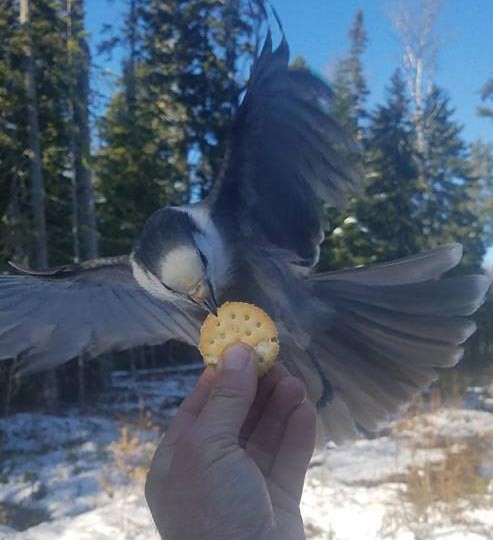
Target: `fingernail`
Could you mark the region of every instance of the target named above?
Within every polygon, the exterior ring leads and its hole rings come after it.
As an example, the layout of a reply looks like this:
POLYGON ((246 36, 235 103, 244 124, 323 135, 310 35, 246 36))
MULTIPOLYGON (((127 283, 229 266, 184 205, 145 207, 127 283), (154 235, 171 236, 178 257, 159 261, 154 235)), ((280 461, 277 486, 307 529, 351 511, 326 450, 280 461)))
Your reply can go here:
POLYGON ((241 370, 245 368, 251 356, 251 352, 250 348, 242 344, 235 344, 226 349, 219 363, 219 370, 227 370, 236 371, 241 370))

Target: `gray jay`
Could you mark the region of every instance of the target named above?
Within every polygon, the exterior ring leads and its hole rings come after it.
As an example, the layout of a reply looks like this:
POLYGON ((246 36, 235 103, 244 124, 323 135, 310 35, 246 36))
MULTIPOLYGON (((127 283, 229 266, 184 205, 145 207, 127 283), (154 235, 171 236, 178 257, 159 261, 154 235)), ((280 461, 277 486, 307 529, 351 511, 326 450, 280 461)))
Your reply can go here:
POLYGON ((305 381, 309 398, 318 405, 319 416, 337 444, 356 438, 359 428, 373 432, 436 378, 440 369, 454 366, 462 356, 462 345, 475 331, 475 323, 466 318, 481 305, 491 281, 484 275, 442 277, 461 260, 461 246, 453 243, 410 258, 358 269, 324 273, 315 272, 324 235, 324 204, 339 205, 360 186, 359 177, 346 153, 354 146, 330 116, 332 93, 326 84, 308 71, 288 68, 289 50, 285 38, 275 50, 270 34, 253 66, 247 89, 232 125, 230 144, 222 171, 209 196, 196 204, 159 209, 149 218, 130 256, 92 260, 43 272, 30 271, 17 267, 21 275, 0 275, 0 359, 16 358, 21 372, 27 373, 54 367, 82 353, 89 357, 142 345, 155 345, 174 339, 197 346, 200 325, 206 315, 226 300, 252 302, 266 310, 279 327, 282 360, 292 373, 305 381))

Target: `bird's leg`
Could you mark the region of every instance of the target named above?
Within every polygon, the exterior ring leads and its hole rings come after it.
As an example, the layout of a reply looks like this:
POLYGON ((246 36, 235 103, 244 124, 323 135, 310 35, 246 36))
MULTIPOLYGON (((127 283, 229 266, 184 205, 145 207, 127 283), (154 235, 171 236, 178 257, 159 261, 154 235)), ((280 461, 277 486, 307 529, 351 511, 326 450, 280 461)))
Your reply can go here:
POLYGON ((316 349, 312 343, 307 347, 307 352, 312 363, 316 369, 321 379, 323 387, 322 393, 316 405, 318 410, 319 410, 332 401, 334 396, 334 390, 331 382, 326 375, 323 370, 319 361, 316 349))

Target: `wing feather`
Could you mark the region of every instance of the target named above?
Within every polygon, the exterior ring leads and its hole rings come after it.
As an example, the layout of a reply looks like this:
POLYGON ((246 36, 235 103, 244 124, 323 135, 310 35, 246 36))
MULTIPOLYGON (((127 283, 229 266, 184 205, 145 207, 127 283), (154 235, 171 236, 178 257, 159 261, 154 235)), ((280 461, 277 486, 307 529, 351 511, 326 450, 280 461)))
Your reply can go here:
POLYGON ((237 220, 236 227, 244 236, 266 246, 288 250, 295 254, 296 259, 312 265, 317 262, 324 224, 323 203, 342 204, 349 194, 359 188, 360 178, 352 163, 343 155, 355 150, 355 145, 344 133, 331 116, 332 91, 323 81, 308 71, 289 68, 289 47, 284 37, 277 49, 273 51, 270 31, 261 53, 254 64, 246 93, 233 124, 231 143, 222 177, 211 193, 209 201, 213 209, 213 216, 220 220, 223 215, 237 220))
POLYGON ((145 291, 134 279, 128 258, 114 258, 91 261, 78 265, 68 266, 41 273, 31 273, 27 271, 30 275, 0 275, 0 359, 17 358, 17 366, 22 373, 33 372, 53 367, 83 353, 91 357, 114 350, 122 350, 141 345, 156 345, 174 338, 193 345, 197 343, 202 313, 191 305, 174 303, 155 298, 145 291))

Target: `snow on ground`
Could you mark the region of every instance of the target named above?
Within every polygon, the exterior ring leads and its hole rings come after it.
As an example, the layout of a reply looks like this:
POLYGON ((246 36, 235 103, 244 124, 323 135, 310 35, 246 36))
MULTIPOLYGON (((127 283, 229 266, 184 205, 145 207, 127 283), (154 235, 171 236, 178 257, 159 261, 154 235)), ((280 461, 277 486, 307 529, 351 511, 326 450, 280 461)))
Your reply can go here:
MULTIPOLYGON (((0 540, 96 540, 157 539, 143 495, 143 485, 148 465, 161 433, 196 379, 197 369, 151 370, 134 374, 119 372, 114 375, 112 392, 87 415, 73 410, 62 416, 35 414, 18 414, 0 422, 0 540)), ((440 407, 397 422, 387 433, 372 440, 362 440, 349 447, 337 448, 330 445, 313 458, 301 506, 308 540, 427 540, 491 540, 493 535, 493 415, 486 405, 482 411, 440 407)), ((471 393, 482 398, 475 401, 487 405, 492 397, 485 389, 474 388, 471 393)))

